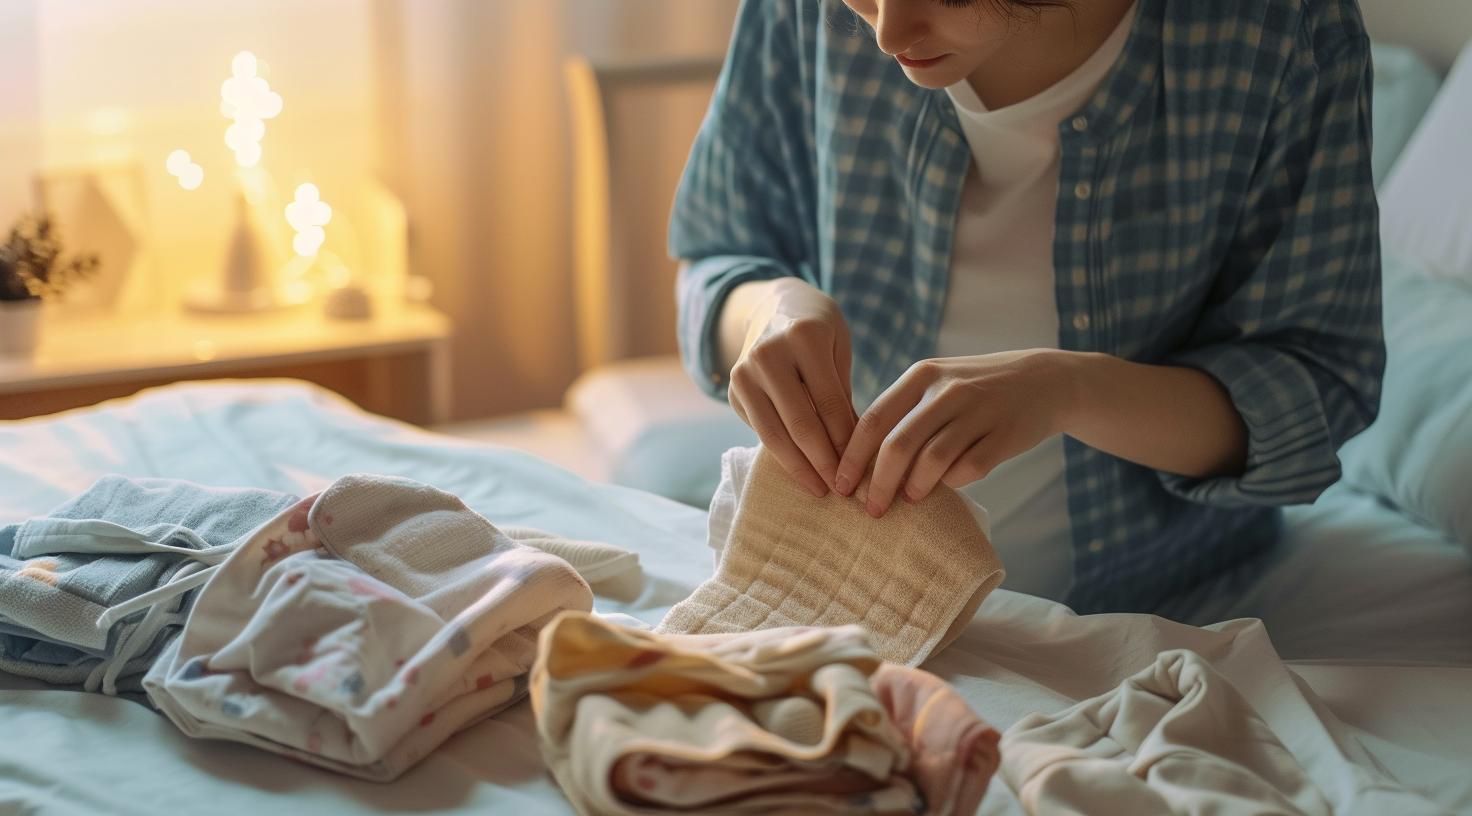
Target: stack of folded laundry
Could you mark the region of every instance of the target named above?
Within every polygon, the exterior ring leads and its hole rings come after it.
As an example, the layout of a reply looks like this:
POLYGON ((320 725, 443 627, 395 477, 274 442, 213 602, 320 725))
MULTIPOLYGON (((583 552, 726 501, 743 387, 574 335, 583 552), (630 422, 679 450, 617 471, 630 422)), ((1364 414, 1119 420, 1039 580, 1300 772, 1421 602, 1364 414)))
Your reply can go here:
POLYGON ((138 682, 185 621, 197 587, 251 530, 297 503, 298 497, 266 490, 209 488, 183 481, 107 476, 47 516, 0 528, 0 671, 109 694, 142 690, 138 682))
MULTIPOLYGON (((336 481, 306 509, 282 514, 251 534, 222 565, 201 594, 183 632, 143 680, 151 701, 189 735, 241 741, 344 773, 376 780, 393 780, 458 731, 507 707, 523 697, 539 632, 559 611, 592 609, 592 589, 569 560, 517 542, 448 493, 409 480, 378 476, 349 476, 336 481)), ((606 545, 564 541, 559 550, 599 575, 638 566, 634 555, 606 545)))
POLYGON ((543 631, 531 692, 542 752, 567 797, 583 814, 633 814, 666 811, 742 813, 918 813, 948 815, 974 813, 998 765, 998 733, 980 720, 948 685, 923 671, 881 662, 861 627, 779 628, 736 634, 672 635, 633 630, 581 613, 564 613, 543 631))
POLYGON ((209 488, 181 481, 110 476, 47 516, 0 529, 0 671, 109 694, 141 692, 188 735, 240 741, 348 774, 376 780, 392 780, 456 732, 523 699, 540 629, 561 611, 592 609, 590 582, 615 584, 638 571, 637 555, 609 545, 564 539, 530 529, 499 530, 450 494, 410 480, 378 476, 347 476, 308 499, 270 491, 209 488))

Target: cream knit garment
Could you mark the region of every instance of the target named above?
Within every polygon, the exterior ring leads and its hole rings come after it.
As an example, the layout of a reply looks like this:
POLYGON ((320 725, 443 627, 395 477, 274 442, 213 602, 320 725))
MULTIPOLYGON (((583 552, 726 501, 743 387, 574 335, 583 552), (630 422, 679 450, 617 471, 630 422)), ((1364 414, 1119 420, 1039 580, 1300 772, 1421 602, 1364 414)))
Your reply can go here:
MULTIPOLYGON (((143 680, 150 700, 189 736, 239 741, 350 775, 382 781, 395 779, 454 733, 515 703, 524 695, 540 629, 563 609, 591 610, 593 597, 587 582, 566 559, 514 541, 452 495, 423 484, 393 477, 357 475, 336 480, 326 491, 263 525, 223 563, 202 591, 182 632, 143 680)), ((597 580, 608 580, 637 567, 636 556, 605 544, 554 540, 536 531, 518 531, 522 539, 546 545, 582 565, 597 580)))
POLYGON ((568 612, 543 629, 530 689, 542 754, 569 800, 582 814, 637 814, 675 811, 710 813, 922 813, 948 816, 973 813, 996 766, 996 736, 943 681, 919 670, 880 664, 860 627, 774 629, 727 635, 663 635, 621 627, 587 614, 568 612))
POLYGON ((737 448, 723 455, 723 479, 711 507, 709 545, 719 553, 716 574, 668 613, 656 631, 672 634, 731 633, 786 626, 862 625, 876 653, 885 660, 915 666, 950 643, 967 624, 984 598, 1003 581, 1004 569, 986 535, 984 510, 943 485, 920 504, 897 502, 882 519, 870 518, 856 499, 835 494, 816 499, 787 475, 773 455, 760 448, 737 448))
POLYGON ((1256 816, 1260 814, 1297 814, 1325 816, 1333 812, 1320 790, 1248 702, 1220 673, 1193 651, 1175 650, 1162 652, 1154 663, 1123 682, 1117 689, 1051 716, 1033 715, 1016 722, 1002 738, 1002 774, 1028 813, 1044 816, 1057 813, 1210 814, 1221 816, 1256 816))

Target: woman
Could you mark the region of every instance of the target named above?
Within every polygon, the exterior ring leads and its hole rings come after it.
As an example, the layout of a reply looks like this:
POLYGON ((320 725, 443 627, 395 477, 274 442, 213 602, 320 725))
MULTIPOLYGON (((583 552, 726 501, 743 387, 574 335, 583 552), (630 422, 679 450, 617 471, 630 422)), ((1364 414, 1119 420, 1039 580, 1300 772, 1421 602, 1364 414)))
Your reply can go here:
POLYGON ((1212 4, 1181 0, 845 0, 744 0, 727 63, 676 197, 670 248, 680 259, 681 348, 694 377, 733 406, 794 478, 818 495, 858 493, 871 515, 882 515, 895 500, 918 501, 943 482, 987 505, 1013 588, 1064 600, 1079 611, 1143 610, 1273 543, 1281 505, 1311 501, 1339 476, 1336 448, 1374 419, 1383 364, 1377 210, 1371 183, 1369 47, 1354 0, 1253 0, 1212 4))

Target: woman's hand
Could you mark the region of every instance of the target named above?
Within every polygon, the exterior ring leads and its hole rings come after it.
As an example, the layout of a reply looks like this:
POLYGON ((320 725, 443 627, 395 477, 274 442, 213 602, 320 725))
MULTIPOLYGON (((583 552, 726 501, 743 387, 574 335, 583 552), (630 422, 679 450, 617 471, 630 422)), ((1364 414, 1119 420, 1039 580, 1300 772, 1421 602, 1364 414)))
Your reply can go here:
POLYGON ((752 305, 745 322, 740 354, 730 372, 728 399, 738 416, 755 430, 763 445, 774 454, 787 472, 816 496, 823 497, 834 484, 839 457, 848 443, 857 419, 852 406, 850 373, 851 353, 849 330, 835 301, 800 279, 786 278, 770 282, 759 300, 752 305))
POLYGON ((939 481, 957 488, 986 477, 996 466, 1060 432, 1075 399, 1069 354, 1055 350, 1038 349, 965 357, 925 360, 910 367, 860 418, 839 465, 834 489, 849 496, 873 463, 866 504, 870 516, 882 517, 898 494, 913 502, 925 498, 939 481))

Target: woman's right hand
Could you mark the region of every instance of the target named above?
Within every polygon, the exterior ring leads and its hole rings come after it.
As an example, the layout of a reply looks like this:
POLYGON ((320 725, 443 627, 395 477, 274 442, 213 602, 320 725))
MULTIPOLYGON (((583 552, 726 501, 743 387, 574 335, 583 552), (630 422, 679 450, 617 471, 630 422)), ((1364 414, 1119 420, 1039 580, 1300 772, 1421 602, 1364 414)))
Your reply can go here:
POLYGON ((858 420, 852 405, 850 372, 851 354, 849 330, 835 301, 818 289, 795 277, 766 282, 746 312, 740 352, 730 372, 728 396, 732 408, 757 434, 764 446, 775 455, 788 473, 813 494, 822 498, 833 486, 838 463, 858 420))

